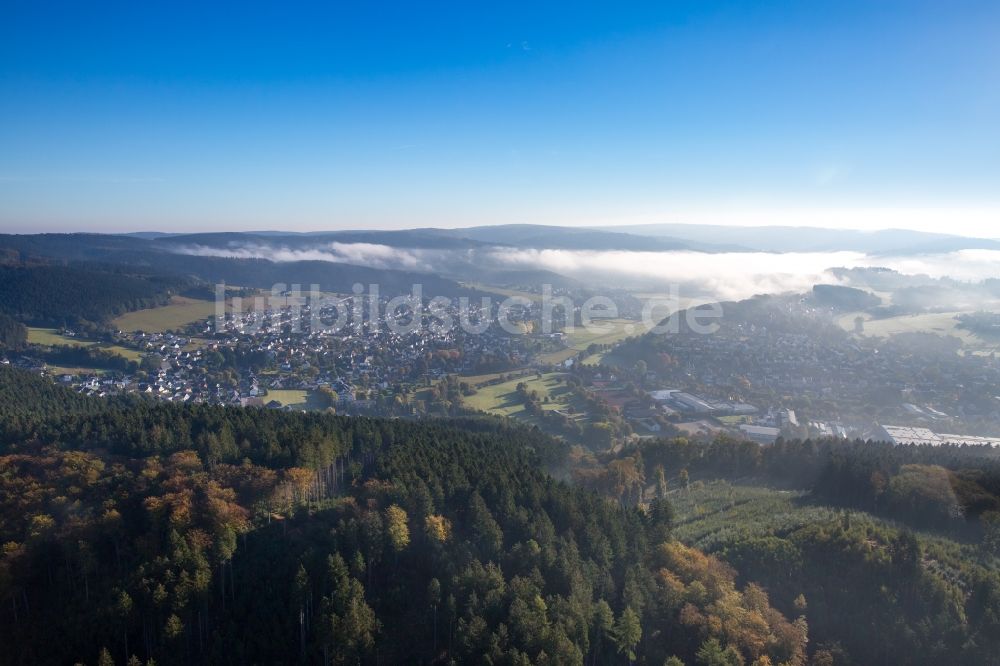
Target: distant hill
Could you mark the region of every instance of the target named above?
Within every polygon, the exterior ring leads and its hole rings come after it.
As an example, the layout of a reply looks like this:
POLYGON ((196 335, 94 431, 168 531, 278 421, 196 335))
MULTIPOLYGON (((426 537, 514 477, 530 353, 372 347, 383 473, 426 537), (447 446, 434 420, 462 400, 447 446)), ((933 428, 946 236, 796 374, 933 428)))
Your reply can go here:
POLYGON ((260 233, 228 232, 191 234, 164 236, 156 239, 159 247, 190 246, 194 245, 220 248, 244 246, 254 244, 286 247, 291 249, 310 248, 332 243, 367 243, 402 248, 425 249, 462 249, 480 247, 488 244, 472 239, 435 233, 438 230, 415 230, 387 231, 376 230, 372 231, 336 231, 307 233, 264 232, 260 233))
MULTIPOLYGON (((413 284, 422 284, 426 296, 453 296, 471 293, 455 281, 432 274, 390 269, 384 269, 324 261, 304 261, 278 262, 257 258, 248 259, 180 254, 177 247, 160 239, 151 240, 136 237, 94 234, 41 234, 37 235, 0 235, 0 253, 11 263, 38 262, 62 263, 69 262, 99 262, 102 268, 113 266, 129 268, 138 273, 178 278, 190 278, 214 284, 220 282, 247 287, 268 288, 277 283, 300 284, 304 290, 317 283, 323 291, 349 292, 355 283, 380 285, 383 294, 409 293, 413 284)), ((218 241, 256 237, 245 234, 211 234, 218 241)))
POLYGON ((922 232, 899 229, 872 231, 785 226, 756 226, 752 227, 691 224, 649 224, 617 227, 613 230, 656 238, 669 238, 672 242, 705 243, 716 243, 723 241, 752 250, 774 252, 803 252, 849 250, 877 254, 915 254, 929 252, 947 252, 962 249, 1000 249, 1000 240, 969 238, 947 234, 922 232))
POLYGON ((657 251, 687 250, 707 252, 765 251, 770 252, 809 252, 848 250, 877 254, 903 254, 936 253, 967 249, 1000 249, 1000 240, 896 229, 872 231, 785 226, 757 226, 753 227, 688 224, 652 224, 602 228, 523 224, 511 224, 450 229, 422 228, 403 230, 347 230, 300 233, 282 231, 216 232, 181 234, 142 232, 120 235, 98 234, 48 234, 0 236, 0 248, 14 249, 27 255, 36 254, 77 260, 101 258, 128 251, 175 251, 179 247, 201 246, 223 248, 257 245, 279 246, 291 249, 311 248, 330 243, 365 243, 412 249, 475 249, 495 246, 537 249, 657 251))
POLYGON ((41 234, 0 234, 0 250, 16 261, 30 261, 36 259, 58 259, 64 261, 101 261, 145 251, 150 247, 150 241, 139 237, 120 235, 85 233, 58 234, 53 233, 41 234))
POLYGON ((813 287, 813 300, 819 305, 845 311, 851 311, 864 310, 881 305, 881 300, 878 296, 862 290, 845 286, 825 284, 818 284, 813 287))
POLYGON ((719 250, 724 248, 660 237, 652 239, 648 236, 596 229, 541 225, 497 225, 452 229, 424 228, 409 230, 381 230, 365 231, 357 230, 302 233, 269 232, 188 234, 158 237, 157 241, 164 245, 202 245, 214 247, 237 246, 253 243, 279 245, 289 248, 312 247, 326 243, 370 243, 402 248, 425 249, 456 249, 495 246, 540 249, 665 251, 670 250, 697 249, 719 250))
POLYGON ((298 284, 305 290, 316 283, 322 291, 349 293, 356 282, 366 286, 378 283, 381 293, 389 295, 409 293, 413 284, 422 284, 425 296, 454 296, 471 293, 454 281, 427 273, 375 268, 319 260, 284 262, 276 262, 261 258, 242 259, 174 254, 170 256, 171 270, 197 277, 213 284, 224 282, 228 284, 266 289, 277 283, 298 284))
POLYGON ((164 232, 151 231, 147 232, 133 232, 122 235, 126 236, 149 240, 169 236, 174 234, 164 232))
POLYGON ((450 229, 424 228, 408 230, 357 230, 303 233, 276 232, 184 234, 156 236, 155 241, 163 246, 202 245, 213 247, 238 246, 248 244, 278 244, 288 248, 311 247, 325 243, 370 243, 402 248, 425 249, 457 249, 493 246, 539 249, 653 251, 686 250, 708 252, 764 251, 769 252, 813 252, 847 250, 876 254, 903 254, 936 253, 967 249, 1000 249, 1000 241, 996 240, 898 229, 871 231, 785 226, 758 226, 754 227, 684 224, 654 224, 604 228, 522 224, 511 224, 450 229))
POLYGON ((695 242, 661 235, 656 237, 614 230, 593 228, 521 224, 513 224, 450 229, 436 229, 420 230, 439 235, 469 239, 492 244, 541 249, 607 250, 658 251, 683 250, 722 251, 736 248, 719 241, 695 242))

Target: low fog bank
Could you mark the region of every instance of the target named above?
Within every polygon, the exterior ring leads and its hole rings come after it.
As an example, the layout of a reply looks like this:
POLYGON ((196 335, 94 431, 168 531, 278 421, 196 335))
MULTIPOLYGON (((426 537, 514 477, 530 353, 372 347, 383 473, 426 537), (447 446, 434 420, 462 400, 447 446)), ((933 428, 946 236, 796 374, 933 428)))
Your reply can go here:
POLYGON ((499 247, 454 250, 400 248, 377 244, 333 242, 306 249, 260 244, 216 247, 202 245, 181 247, 176 251, 192 255, 267 259, 277 262, 317 260, 379 268, 427 272, 469 281, 480 280, 485 273, 551 271, 591 286, 617 287, 658 291, 676 283, 687 295, 736 300, 763 293, 802 292, 819 283, 860 286, 857 273, 835 269, 886 268, 904 275, 971 283, 1000 278, 1000 251, 967 249, 944 253, 902 256, 872 255, 856 251, 771 253, 765 252, 737 252, 657 251, 534 249, 499 247))

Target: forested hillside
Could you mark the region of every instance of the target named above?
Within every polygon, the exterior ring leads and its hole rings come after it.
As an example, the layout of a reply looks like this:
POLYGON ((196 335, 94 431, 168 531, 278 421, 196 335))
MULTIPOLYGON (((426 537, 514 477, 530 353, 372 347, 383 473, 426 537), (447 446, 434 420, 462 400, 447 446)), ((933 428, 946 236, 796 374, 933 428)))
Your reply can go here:
MULTIPOLYGON (((143 274, 168 275, 173 280, 188 280, 192 278, 213 285, 220 283, 271 290, 275 284, 298 284, 306 291, 315 283, 324 291, 350 293, 354 284, 378 284, 383 295, 409 294, 414 284, 421 284, 426 297, 467 295, 472 293, 455 282, 432 273, 389 269, 335 262, 307 260, 273 261, 267 259, 243 257, 237 248, 233 250, 233 256, 203 256, 181 252, 190 245, 166 240, 162 242, 134 237, 95 234, 0 235, 0 256, 15 264, 21 263, 78 262, 82 265, 118 266, 120 270, 143 274)), ((79 306, 105 303, 80 294, 79 306)), ((25 307, 36 302, 26 298, 20 304, 25 307)), ((216 248, 215 252, 225 254, 225 248, 216 248)), ((250 236, 248 241, 252 246, 254 237, 250 236)))
POLYGON ((165 304, 173 293, 186 283, 180 279, 133 274, 119 270, 105 270, 80 266, 34 265, 30 266, 0 266, 0 312, 28 324, 42 326, 74 326, 82 322, 102 322, 129 311, 165 304))
POLYGON ((769 446, 721 437, 711 442, 693 442, 683 438, 650 440, 599 459, 591 456, 575 465, 576 481, 630 504, 651 486, 675 504, 681 521, 678 536, 688 544, 712 552, 736 568, 742 580, 758 581, 769 591, 776 606, 786 613, 805 612, 817 652, 835 656, 835 663, 997 663, 1000 599, 1000 467, 996 451, 987 447, 925 446, 893 446, 886 443, 836 440, 778 442, 769 446), (730 478, 739 488, 715 481, 730 478), (766 486, 797 490, 770 491, 766 486))
POLYGON ((161 664, 222 663, 762 664, 994 663, 1000 650, 1000 611, 994 457, 966 449, 927 449, 829 442, 790 442, 767 447, 726 440, 697 444, 681 439, 650 440, 599 459, 504 419, 405 421, 213 406, 84 398, 22 371, 0 368, 0 649, 11 663, 125 663, 128 657, 161 664), (925 502, 939 501, 940 487, 921 495, 912 467, 935 468, 954 484, 959 512, 942 524, 925 502), (761 489, 745 491, 702 481, 717 477, 783 481, 808 489, 791 497, 761 489), (960 542, 913 533, 902 524, 822 506, 825 501, 951 532, 960 542), (572 486, 546 473, 570 462, 575 470, 572 486))
POLYGON ((17 351, 23 348, 27 341, 27 332, 25 326, 15 319, 5 314, 0 313, 0 351, 6 350, 17 351))
POLYGON ((782 609, 799 609, 808 615, 812 646, 833 656, 835 663, 882 664, 948 663, 953 664, 996 664, 998 624, 995 613, 1000 597, 995 558, 973 546, 910 530, 864 513, 831 509, 810 501, 808 495, 711 482, 672 494, 678 513, 677 537, 722 558, 737 568, 742 577, 758 581, 770 592, 773 604, 782 609))
POLYGON ((645 513, 557 481, 543 472, 544 459, 560 457, 559 443, 537 433, 493 420, 461 423, 372 420, 211 407, 109 403, 84 400, 18 371, 2 370, 3 454, 0 465, 0 539, 5 544, 0 577, 0 650, 14 664, 93 662, 124 663, 128 655, 158 663, 627 663, 662 663, 676 655, 688 663, 768 663, 806 663, 807 620, 791 620, 774 610, 760 587, 736 584, 733 570, 671 539, 669 504, 655 501, 645 513))
MULTIPOLYGON (((605 490, 619 477, 631 478, 637 484, 656 470, 663 469, 667 477, 687 475, 705 479, 755 479, 809 491, 823 502, 884 515, 923 529, 936 529, 978 541, 984 532, 983 520, 988 523, 1000 507, 1000 453, 989 447, 957 446, 896 446, 883 442, 852 441, 829 438, 814 440, 780 440, 768 446, 721 436, 707 443, 680 438, 648 440, 622 450, 601 464, 577 465, 578 481, 605 490)), ((624 498, 635 489, 626 484, 618 487, 624 498)))

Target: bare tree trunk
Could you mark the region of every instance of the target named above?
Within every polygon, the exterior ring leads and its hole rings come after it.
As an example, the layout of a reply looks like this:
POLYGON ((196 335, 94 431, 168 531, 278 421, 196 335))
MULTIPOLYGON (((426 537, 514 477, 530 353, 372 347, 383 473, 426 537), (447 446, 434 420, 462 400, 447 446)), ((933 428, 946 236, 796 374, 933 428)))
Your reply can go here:
POLYGON ((304 660, 305 656, 305 615, 304 606, 300 603, 299 620, 299 628, 300 650, 300 659, 304 660))

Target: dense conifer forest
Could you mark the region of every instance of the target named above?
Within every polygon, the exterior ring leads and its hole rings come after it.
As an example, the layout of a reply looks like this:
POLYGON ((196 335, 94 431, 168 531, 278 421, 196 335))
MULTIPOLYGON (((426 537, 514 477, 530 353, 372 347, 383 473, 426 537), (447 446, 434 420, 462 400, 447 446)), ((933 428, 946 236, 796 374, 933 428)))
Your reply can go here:
POLYGON ((984 551, 980 562, 936 558, 911 532, 842 517, 792 531, 736 538, 712 555, 675 539, 672 498, 684 499, 681 476, 740 472, 743 465, 766 466, 767 457, 747 443, 718 442, 697 453, 683 440, 663 440, 603 461, 575 462, 577 482, 559 481, 546 470, 562 469, 578 456, 557 440, 501 419, 405 421, 225 407, 84 398, 22 371, 4 368, 0 370, 0 544, 0 649, 10 663, 205 663, 780 664, 879 663, 886 655, 883 638, 901 641, 911 662, 989 663, 996 649, 1000 587, 992 558, 984 551), (652 488, 626 490, 638 465, 648 468, 652 488))
POLYGON ((0 265, 0 312, 30 325, 43 326, 74 326, 83 322, 100 323, 129 311, 166 304, 172 294, 187 284, 186 280, 175 277, 160 277, 92 267, 55 265, 0 265))
POLYGON ((19 351, 27 344, 27 331, 25 326, 15 319, 0 312, 0 350, 19 351))
POLYGON ((564 454, 561 444, 541 434, 499 421, 404 422, 212 407, 93 402, 9 369, 2 374, 5 414, 0 479, 3 484, 3 649, 17 663, 97 661, 103 648, 116 663, 132 656, 161 663, 429 662, 570 663, 692 658, 706 645, 728 655, 804 664, 807 630, 804 620, 791 620, 774 610, 759 587, 737 586, 731 569, 670 539, 670 505, 658 500, 646 513, 552 479, 542 468, 564 454))

